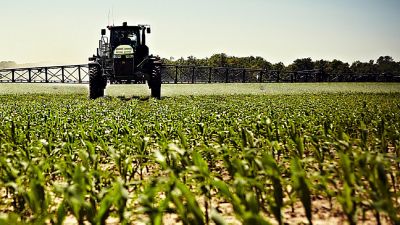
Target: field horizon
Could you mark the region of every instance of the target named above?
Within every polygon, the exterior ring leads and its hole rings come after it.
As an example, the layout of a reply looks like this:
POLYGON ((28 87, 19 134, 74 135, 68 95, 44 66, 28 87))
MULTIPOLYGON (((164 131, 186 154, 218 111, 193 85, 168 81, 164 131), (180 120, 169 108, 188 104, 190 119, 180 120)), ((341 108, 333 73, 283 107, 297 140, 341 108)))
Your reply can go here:
MULTIPOLYGON (((350 83, 346 82, 340 83, 333 83, 238 83, 222 83, 200 84, 162 84, 161 95, 165 97, 184 95, 214 95, 237 94, 263 94, 268 95, 291 94, 318 93, 400 93, 400 83, 363 82, 357 83, 350 83)), ((88 94, 88 84, 71 84, 37 83, 0 83, 0 95, 11 94, 88 94)), ((136 96, 141 97, 150 95, 150 90, 146 84, 132 84, 128 85, 124 84, 122 85, 107 85, 105 92, 105 96, 127 96, 125 97, 136 96)))

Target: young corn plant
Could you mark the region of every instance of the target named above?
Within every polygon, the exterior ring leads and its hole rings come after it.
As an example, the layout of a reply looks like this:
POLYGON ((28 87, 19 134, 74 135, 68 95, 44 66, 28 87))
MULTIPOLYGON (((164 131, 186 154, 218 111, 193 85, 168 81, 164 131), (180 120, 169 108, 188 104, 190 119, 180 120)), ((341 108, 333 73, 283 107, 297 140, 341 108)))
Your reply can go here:
POLYGON ((300 159, 296 157, 294 157, 291 161, 291 178, 293 186, 293 187, 301 201, 305 211, 306 216, 308 220, 309 224, 312 224, 312 207, 311 194, 310 185, 308 180, 306 176, 306 173, 303 168, 300 159))
POLYGON ((283 202, 284 195, 283 190, 282 183, 281 179, 282 179, 281 173, 278 165, 275 160, 272 156, 268 154, 264 154, 262 157, 261 161, 263 170, 265 171, 268 176, 268 178, 272 181, 273 191, 273 200, 269 200, 269 204, 272 212, 278 222, 279 225, 283 224, 282 215, 282 209, 284 205, 283 202))
POLYGON ((356 215, 357 211, 357 207, 358 203, 356 201, 355 192, 356 178, 353 164, 350 160, 347 154, 341 152, 340 157, 341 167, 343 175, 343 188, 341 192, 338 197, 339 203, 341 204, 343 211, 347 217, 348 221, 350 225, 355 225, 357 221, 356 215))

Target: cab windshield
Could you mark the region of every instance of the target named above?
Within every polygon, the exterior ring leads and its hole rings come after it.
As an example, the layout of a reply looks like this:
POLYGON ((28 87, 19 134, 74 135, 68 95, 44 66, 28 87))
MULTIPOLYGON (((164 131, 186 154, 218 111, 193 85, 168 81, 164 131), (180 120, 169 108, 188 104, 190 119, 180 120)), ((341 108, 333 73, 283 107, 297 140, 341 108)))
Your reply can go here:
POLYGON ((138 44, 138 38, 136 33, 132 30, 113 30, 111 36, 111 42, 114 43, 113 49, 120 45, 129 45, 133 47, 136 47, 138 44))

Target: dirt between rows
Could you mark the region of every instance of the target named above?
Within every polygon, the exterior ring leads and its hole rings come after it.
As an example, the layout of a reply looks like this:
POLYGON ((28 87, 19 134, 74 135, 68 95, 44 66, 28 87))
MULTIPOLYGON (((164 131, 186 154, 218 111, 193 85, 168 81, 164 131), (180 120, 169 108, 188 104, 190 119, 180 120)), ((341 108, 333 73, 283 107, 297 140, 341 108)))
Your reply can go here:
MULTIPOLYGON (((331 210, 329 200, 321 198, 315 198, 312 203, 313 204, 312 215, 312 221, 314 225, 326 225, 349 224, 346 217, 337 201, 334 198, 332 208, 331 210)), ((284 224, 309 224, 307 219, 301 202, 296 202, 294 205, 294 211, 289 207, 284 208, 282 213, 284 224)), ((240 220, 236 218, 231 204, 226 202, 213 202, 212 205, 217 207, 220 213, 228 225, 239 225, 243 223, 240 220)), ((377 224, 376 218, 371 211, 367 211, 363 219, 361 212, 358 212, 357 224, 369 225, 373 225, 377 224)), ((183 224, 180 220, 177 214, 167 213, 163 217, 163 224, 183 224)), ((144 215, 134 215, 134 219, 133 225, 145 225, 150 220, 144 215)), ((77 220, 71 215, 66 218, 63 224, 66 225, 77 225, 77 220)), ((272 215, 263 214, 264 218, 274 225, 279 224, 272 215)), ((387 225, 392 224, 386 215, 380 215, 381 225, 387 225)), ((119 224, 119 218, 107 218, 106 225, 115 225, 119 224)), ((198 200, 204 212, 204 208, 200 196, 198 200)), ((212 220, 209 224, 215 224, 212 220)))
MULTIPOLYGON (((312 204, 312 216, 313 224, 317 225, 334 224, 348 224, 347 219, 336 199, 332 199, 332 210, 331 208, 329 200, 320 196, 314 196, 312 204)), ((292 212, 292 207, 286 206, 282 212, 284 224, 308 224, 304 209, 300 201, 295 203, 292 212)), ((222 199, 212 198, 211 206, 216 208, 228 224, 236 225, 239 224, 243 224, 235 216, 233 208, 231 204, 222 200, 222 199)), ((377 223, 375 216, 371 211, 367 211, 364 217, 360 211, 357 213, 357 224, 373 225, 377 223)), ((1 189, 0 192, 0 214, 4 215, 14 210, 10 208, 4 208, 5 204, 10 206, 11 199, 7 198, 5 189, 1 189)), ((177 214, 167 213, 163 217, 163 223, 166 224, 183 224, 179 219, 177 214)), ((147 216, 139 214, 133 214, 130 219, 134 221, 132 224, 137 225, 147 224, 148 220, 147 216)), ((73 215, 68 215, 62 224, 67 225, 74 225, 79 223, 76 220, 73 215)), ((262 214, 271 224, 278 224, 272 214, 262 214)), ((111 217, 107 219, 106 224, 113 225, 119 224, 119 219, 117 218, 111 217)), ((381 224, 392 224, 387 216, 383 214, 380 215, 381 224)), ((197 199, 204 212, 205 211, 203 197, 199 196, 197 199)), ((138 203, 131 202, 136 206, 140 207, 138 203)), ((85 224, 89 224, 87 221, 85 224)), ((212 221, 210 224, 214 224, 212 221)))
MULTIPOLYGON (((348 224, 346 216, 343 212, 341 206, 334 197, 332 200, 332 209, 329 200, 321 196, 313 196, 312 200, 312 221, 314 225, 337 224, 348 224)), ((304 209, 300 201, 299 201, 294 204, 293 210, 289 205, 285 207, 282 212, 283 220, 284 224, 308 224, 304 209)), ((231 204, 215 197, 213 197, 211 203, 212 207, 216 208, 224 219, 227 224, 237 225, 242 223, 235 215, 233 208, 231 204)), ((367 211, 363 217, 362 212, 358 211, 357 214, 357 224, 373 225, 377 223, 375 215, 371 211, 367 211)), ((7 198, 5 189, 0 189, 0 204, 5 204, 0 207, 0 215, 13 211, 12 208, 4 208, 4 205, 10 205, 11 199, 7 198)), ((165 213, 163 216, 163 224, 182 224, 177 214, 169 213, 165 213)), ((131 224, 138 225, 143 225, 148 223, 149 219, 146 215, 133 213, 129 219, 135 221, 131 224)), ((67 225, 79 224, 73 215, 68 215, 62 224, 67 225)), ((142 170, 144 177, 150 177, 152 171, 156 169, 154 165, 142 170)), ((261 215, 272 224, 278 224, 278 223, 272 214, 264 214, 261 215)), ((119 219, 115 217, 109 217, 105 224, 112 225, 120 224, 119 219)), ((115 170, 115 165, 111 163, 99 165, 102 169, 111 170, 115 170)), ((387 216, 382 213, 380 217, 381 224, 392 224, 387 216)), ((203 197, 199 196, 197 200, 204 213, 205 210, 203 197)), ((224 180, 229 180, 229 175, 225 170, 219 172, 224 180)), ((130 203, 136 207, 141 207, 137 202, 132 202, 130 203)), ((135 174, 135 178, 139 179, 139 174, 135 174)), ((56 202, 59 203, 61 199, 57 199, 56 202)), ((89 222, 85 222, 85 224, 90 224, 89 222)), ((211 220, 210 224, 214 224, 211 220)))

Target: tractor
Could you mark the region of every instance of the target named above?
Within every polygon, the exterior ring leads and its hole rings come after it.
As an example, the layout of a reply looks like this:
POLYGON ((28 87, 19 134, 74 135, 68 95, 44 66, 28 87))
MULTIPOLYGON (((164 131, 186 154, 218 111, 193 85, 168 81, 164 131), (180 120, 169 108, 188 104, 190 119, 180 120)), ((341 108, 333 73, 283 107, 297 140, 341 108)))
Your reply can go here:
POLYGON ((99 46, 97 50, 97 54, 89 58, 89 90, 91 99, 95 99, 104 96, 104 90, 108 83, 113 84, 147 83, 151 91, 151 96, 159 99, 161 96, 161 71, 162 63, 158 56, 149 55, 149 49, 146 43, 146 32, 148 35, 151 31, 149 25, 128 26, 127 22, 123 22, 122 26, 107 26, 110 33, 108 38, 106 35, 106 29, 101 29, 101 38, 99 41, 99 46))

